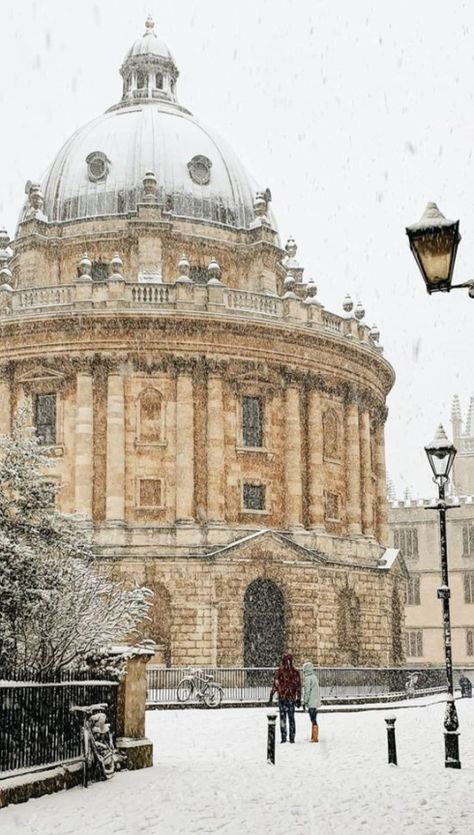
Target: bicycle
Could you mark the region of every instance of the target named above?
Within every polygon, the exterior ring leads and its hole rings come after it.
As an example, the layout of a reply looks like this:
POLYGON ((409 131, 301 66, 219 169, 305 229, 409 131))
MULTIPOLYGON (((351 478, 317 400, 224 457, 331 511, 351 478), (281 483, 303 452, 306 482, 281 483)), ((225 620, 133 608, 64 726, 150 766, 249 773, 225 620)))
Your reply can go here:
POLYGON ((106 780, 111 778, 120 767, 125 758, 114 746, 112 735, 105 711, 109 705, 102 703, 88 706, 71 705, 70 712, 76 714, 77 718, 81 717, 82 726, 81 730, 83 761, 83 787, 88 788, 89 779, 95 771, 99 772, 101 779, 106 780))
POLYGON ((221 703, 223 696, 223 688, 218 684, 213 681, 214 676, 203 673, 201 670, 195 670, 190 673, 181 679, 177 687, 177 698, 179 702, 185 702, 189 700, 193 694, 198 701, 203 701, 207 707, 218 707, 221 703))

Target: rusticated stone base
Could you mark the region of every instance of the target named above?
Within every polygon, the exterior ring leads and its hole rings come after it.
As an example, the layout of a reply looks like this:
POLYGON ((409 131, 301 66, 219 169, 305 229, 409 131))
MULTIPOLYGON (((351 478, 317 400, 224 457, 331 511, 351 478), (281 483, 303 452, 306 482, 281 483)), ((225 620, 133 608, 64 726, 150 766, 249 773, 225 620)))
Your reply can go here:
POLYGON ((82 763, 75 763, 70 765, 57 767, 23 775, 15 775, 0 782, 0 809, 12 804, 25 802, 30 799, 57 792, 74 787, 82 782, 82 763))
POLYGON ((127 770, 136 770, 153 766, 153 745, 151 741, 145 737, 140 739, 122 738, 118 738, 116 741, 117 748, 127 757, 127 770))

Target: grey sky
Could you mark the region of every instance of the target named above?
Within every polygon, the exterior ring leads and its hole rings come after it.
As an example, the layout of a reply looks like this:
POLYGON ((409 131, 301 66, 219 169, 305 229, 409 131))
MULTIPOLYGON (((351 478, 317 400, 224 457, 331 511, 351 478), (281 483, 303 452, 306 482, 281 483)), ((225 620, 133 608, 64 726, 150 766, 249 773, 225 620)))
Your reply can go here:
POLYGON ((109 0, 75 2, 6 0, 2 5, 2 43, 0 53, 2 132, 0 163, 0 222, 13 234, 27 179, 38 179, 70 133, 120 99, 121 85, 118 69, 128 46, 142 33, 148 11, 155 17, 157 34, 167 42, 180 68, 179 100, 229 140, 262 187, 270 186, 283 244, 291 232, 299 244, 298 257, 318 286, 321 303, 338 313, 347 291, 364 303, 369 324, 378 324, 386 356, 398 372, 387 427, 387 466, 401 498, 406 484, 415 496, 432 494, 423 448, 441 419, 448 430, 452 393, 459 392, 464 415, 474 382, 470 363, 474 346, 474 303, 464 290, 429 298, 408 249, 404 227, 419 218, 428 200, 436 200, 445 215, 460 220, 463 239, 457 256, 456 282, 474 276, 474 112, 474 10, 467 1, 436 5, 428 0, 387 4, 376 2, 245 0, 232 4, 209 0, 158 3, 109 0))

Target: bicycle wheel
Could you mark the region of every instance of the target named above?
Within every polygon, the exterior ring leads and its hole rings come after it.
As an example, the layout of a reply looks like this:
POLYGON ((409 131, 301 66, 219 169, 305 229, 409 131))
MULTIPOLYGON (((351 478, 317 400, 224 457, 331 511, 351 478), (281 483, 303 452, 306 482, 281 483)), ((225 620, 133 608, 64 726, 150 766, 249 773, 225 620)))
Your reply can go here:
POLYGON ((192 694, 194 689, 193 680, 185 678, 180 681, 177 687, 177 698, 179 702, 183 702, 188 701, 192 694))
POLYGON ((207 707, 218 707, 222 701, 223 693, 221 687, 217 685, 213 684, 208 684, 203 693, 203 699, 207 707))
POLYGON ((111 778, 114 774, 115 770, 115 760, 113 748, 107 743, 94 740, 94 750, 99 772, 101 777, 106 780, 111 778))

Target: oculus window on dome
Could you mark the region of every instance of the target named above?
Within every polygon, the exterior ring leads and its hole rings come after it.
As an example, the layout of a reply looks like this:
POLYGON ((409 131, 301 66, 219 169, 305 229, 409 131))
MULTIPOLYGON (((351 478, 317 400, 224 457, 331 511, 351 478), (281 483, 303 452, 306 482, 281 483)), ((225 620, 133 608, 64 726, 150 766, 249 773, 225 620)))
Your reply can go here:
POLYGON ((188 163, 188 168, 191 179, 198 185, 205 185, 210 183, 212 163, 210 159, 202 155, 195 155, 188 163))
POLYGON ((91 182, 97 182, 104 181, 109 173, 110 161, 103 152, 93 151, 86 158, 86 162, 88 169, 88 177, 91 182))

